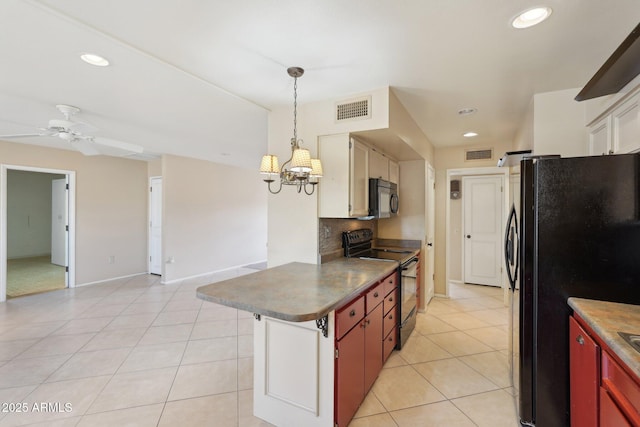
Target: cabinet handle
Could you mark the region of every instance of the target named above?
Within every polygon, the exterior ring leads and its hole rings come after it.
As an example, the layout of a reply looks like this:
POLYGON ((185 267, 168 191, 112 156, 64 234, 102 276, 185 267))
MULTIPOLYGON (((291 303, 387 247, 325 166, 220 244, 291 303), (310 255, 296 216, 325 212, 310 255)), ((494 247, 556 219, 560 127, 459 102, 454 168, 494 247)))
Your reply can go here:
POLYGON ((390 280, 390 284, 393 284, 393 280, 390 280))
POLYGON ((391 314, 389 317, 390 320, 393 320, 393 316, 391 314))
POLYGON ((576 340, 580 345, 584 345, 584 338, 580 335, 579 334, 576 338, 576 340))
POLYGON ((391 335, 388 339, 388 341, 392 342, 393 341, 393 337, 391 335))
POLYGON ((389 302, 393 302, 393 297, 390 297, 389 300, 389 302))
POLYGON ((379 294, 378 292, 375 292, 373 296, 376 298, 378 298, 379 294))
POLYGON ((353 309, 349 312, 349 316, 352 317, 354 317, 356 315, 356 311, 353 309))
POLYGON ((614 154, 614 152, 611 148, 608 153, 610 155, 614 154))

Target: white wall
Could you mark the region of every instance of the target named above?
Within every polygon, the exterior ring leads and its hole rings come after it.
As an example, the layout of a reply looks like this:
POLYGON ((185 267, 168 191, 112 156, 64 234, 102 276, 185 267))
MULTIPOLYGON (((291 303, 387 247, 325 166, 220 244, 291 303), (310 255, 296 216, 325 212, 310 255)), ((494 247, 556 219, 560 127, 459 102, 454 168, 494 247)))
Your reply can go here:
POLYGON ((52 197, 52 180, 65 176, 61 175, 15 170, 8 170, 7 175, 7 259, 48 255, 51 253, 52 197))
MULTIPOLYGON (((146 272, 147 234, 147 166, 145 162, 121 158, 102 156, 94 156, 88 157, 73 151, 53 149, 30 145, 0 141, 0 162, 4 164, 52 169, 76 171, 76 284, 78 285, 146 272), (115 263, 109 264, 109 256, 115 256, 115 263)), ((0 192, 5 187, 0 184, 0 192)))
POLYGON ((163 279, 164 283, 226 269, 265 261, 267 228, 266 191, 257 171, 259 164, 253 169, 243 169, 195 159, 166 155, 162 159, 163 195, 163 257, 165 261, 163 279), (171 257, 175 259, 173 263, 165 263, 171 257))
POLYGON ((585 126, 585 104, 573 100, 581 89, 569 89, 559 91, 535 94, 533 103, 534 107, 534 123, 533 132, 534 138, 533 153, 537 155, 552 154, 560 154, 564 157, 584 156, 588 154, 587 137, 587 130, 585 126))

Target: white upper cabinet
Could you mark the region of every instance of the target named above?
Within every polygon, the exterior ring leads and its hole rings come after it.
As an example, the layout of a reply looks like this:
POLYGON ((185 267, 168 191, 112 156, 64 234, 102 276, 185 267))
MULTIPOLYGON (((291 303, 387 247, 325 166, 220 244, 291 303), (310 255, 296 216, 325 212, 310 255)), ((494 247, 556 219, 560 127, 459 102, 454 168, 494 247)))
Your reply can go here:
POLYGON ((369 153, 369 177, 382 179, 389 182, 389 160, 386 156, 379 152, 373 149, 371 149, 369 153))
POLYGON ((389 181, 393 183, 399 184, 399 178, 400 174, 399 167, 399 163, 392 160, 389 160, 389 181))
POLYGON ((327 218, 344 218, 366 216, 368 213, 369 148, 346 134, 334 135, 320 136, 318 140, 318 153, 323 166, 323 176, 318 185, 319 195, 319 216, 327 218))
POLYGON ((611 116, 606 116, 589 128, 589 155, 599 155, 612 154, 610 151, 612 146, 611 141, 611 116))
POLYGON ((612 107, 607 114, 589 127, 589 155, 615 154, 621 154, 633 152, 640 150, 640 88, 635 93, 624 101, 612 107))

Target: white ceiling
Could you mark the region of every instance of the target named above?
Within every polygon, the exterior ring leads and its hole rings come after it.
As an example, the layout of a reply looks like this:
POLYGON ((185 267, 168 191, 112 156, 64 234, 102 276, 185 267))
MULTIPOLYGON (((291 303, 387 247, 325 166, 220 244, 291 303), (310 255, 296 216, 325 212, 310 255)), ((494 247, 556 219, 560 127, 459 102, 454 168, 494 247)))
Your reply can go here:
MULTIPOLYGON (((54 105, 67 103, 83 109, 77 118, 98 128, 94 135, 139 144, 149 153, 171 153, 254 168, 266 148, 268 109, 292 104, 293 81, 286 73, 287 66, 301 66, 307 71, 299 83, 299 102, 346 98, 352 94, 390 85, 434 146, 484 144, 513 139, 533 93, 582 87, 640 21, 639 0, 541 0, 554 9, 551 18, 537 27, 518 31, 509 26, 510 19, 520 11, 539 4, 539 0, 173 0, 1 0, 0 7, 0 134, 29 133, 46 126, 48 119, 61 117, 54 105), (91 67, 78 59, 81 52, 97 53, 111 60, 111 67, 91 67), (463 107, 477 107, 478 114, 460 118, 456 112, 463 107), (481 134, 471 141, 460 136, 470 129, 481 134)), ((64 140, 43 137, 12 140, 68 148, 64 140)))

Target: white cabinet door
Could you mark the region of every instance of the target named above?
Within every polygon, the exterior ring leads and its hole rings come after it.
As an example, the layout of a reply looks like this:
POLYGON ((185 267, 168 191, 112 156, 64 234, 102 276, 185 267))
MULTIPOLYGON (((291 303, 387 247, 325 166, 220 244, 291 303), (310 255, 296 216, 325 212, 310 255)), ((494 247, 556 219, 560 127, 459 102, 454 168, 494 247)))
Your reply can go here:
POLYGON ((589 155, 595 156, 609 154, 613 154, 610 150, 612 149, 611 138, 611 116, 607 116, 589 128, 589 155))
POLYGON ((363 144, 351 138, 351 144, 350 157, 351 163, 349 217, 355 217, 366 216, 369 212, 368 200, 369 180, 369 149, 363 144))
POLYGON ((399 184, 399 165, 396 161, 389 160, 389 181, 393 183, 399 184))
POLYGON ((371 149, 369 152, 369 178, 377 178, 389 181, 389 160, 387 157, 375 150, 371 149))
POLYGON ((368 157, 369 149, 364 145, 350 138, 348 134, 338 134, 319 137, 318 144, 319 157, 323 165, 323 176, 318 185, 319 199, 319 216, 326 218, 343 218, 364 216, 368 215, 368 189, 369 167, 368 157))
POLYGON ((613 144, 615 154, 629 153, 640 149, 640 94, 639 92, 613 111, 612 116, 613 144))

